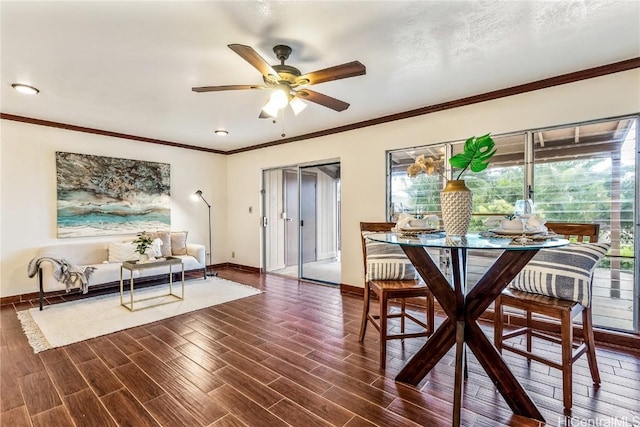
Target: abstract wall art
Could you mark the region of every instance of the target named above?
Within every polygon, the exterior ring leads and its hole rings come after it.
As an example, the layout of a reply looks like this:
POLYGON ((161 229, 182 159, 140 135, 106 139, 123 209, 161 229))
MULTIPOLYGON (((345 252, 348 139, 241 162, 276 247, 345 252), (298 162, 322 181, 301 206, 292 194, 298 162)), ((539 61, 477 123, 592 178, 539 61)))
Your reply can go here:
POLYGON ((142 231, 153 231, 170 229, 171 212, 170 207, 170 164, 63 152, 56 152, 57 198, 57 234, 59 238, 126 234, 133 234, 142 231))

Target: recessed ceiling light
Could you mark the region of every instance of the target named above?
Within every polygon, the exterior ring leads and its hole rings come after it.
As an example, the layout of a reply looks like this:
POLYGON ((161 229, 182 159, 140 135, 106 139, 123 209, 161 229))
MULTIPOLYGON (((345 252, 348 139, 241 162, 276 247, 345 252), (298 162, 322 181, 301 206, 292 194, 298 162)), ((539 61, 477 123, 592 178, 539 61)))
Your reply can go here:
POLYGON ((36 94, 40 91, 36 88, 28 85, 15 83, 16 84, 12 84, 12 87, 17 91, 26 94, 36 94))
POLYGON ((229 132, 227 130, 223 129, 217 129, 216 131, 215 129, 215 134, 221 136, 229 135, 228 134, 229 132))

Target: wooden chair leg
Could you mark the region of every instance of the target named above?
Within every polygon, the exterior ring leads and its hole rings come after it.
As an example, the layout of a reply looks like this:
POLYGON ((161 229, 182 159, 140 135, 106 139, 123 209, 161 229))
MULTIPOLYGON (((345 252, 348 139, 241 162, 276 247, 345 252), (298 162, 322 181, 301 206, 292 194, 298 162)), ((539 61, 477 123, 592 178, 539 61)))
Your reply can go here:
MULTIPOLYGON (((532 352, 532 315, 531 311, 527 310, 526 313, 526 325, 527 329, 526 338, 526 342, 527 352, 530 353, 532 352)), ((527 356, 527 362, 530 366, 531 362, 531 358, 527 356)))
MULTIPOLYGON (((400 318, 401 328, 401 333, 405 333, 405 322, 406 304, 406 300, 405 298, 401 298, 401 314, 400 318)), ((405 339, 401 340, 404 341, 404 340, 405 339)))
POLYGON ((600 386, 600 377, 596 359, 595 348, 595 343, 593 331, 591 306, 582 311, 583 322, 582 321, 584 340, 587 347, 587 358, 593 382, 596 388, 600 386))
POLYGON ((499 353, 502 353, 502 347, 503 325, 503 308, 501 298, 499 295, 494 302, 494 344, 497 349, 499 353))
POLYGON ((368 320, 368 316, 370 305, 370 291, 369 284, 366 282, 364 290, 364 298, 363 313, 361 323, 359 339, 360 342, 364 341, 368 320))
POLYGON ((386 355, 387 333, 387 320, 388 300, 387 295, 383 294, 379 296, 380 304, 379 318, 380 332, 380 369, 384 370, 386 366, 386 355))
POLYGON ((573 329, 572 320, 569 311, 563 311, 561 315, 562 364, 563 394, 563 400, 565 413, 570 413, 572 405, 572 371, 573 341, 573 329))

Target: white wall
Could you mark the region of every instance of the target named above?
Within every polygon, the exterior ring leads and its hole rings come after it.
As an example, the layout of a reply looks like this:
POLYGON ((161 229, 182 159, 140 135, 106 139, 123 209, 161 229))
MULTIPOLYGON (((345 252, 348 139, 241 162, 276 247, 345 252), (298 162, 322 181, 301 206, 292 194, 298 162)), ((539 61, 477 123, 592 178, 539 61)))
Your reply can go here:
MULTIPOLYGON (((463 139, 489 132, 495 134, 565 124, 640 112, 640 69, 625 72, 445 111, 301 142, 297 142, 229 156, 227 165, 229 187, 229 251, 235 251, 238 264, 260 267, 261 251, 259 216, 255 210, 253 217, 246 214, 246 205, 259 206, 260 177, 262 169, 336 158, 341 161, 342 271, 342 283, 363 287, 359 221, 383 221, 385 217, 385 150, 463 139)), ((308 110, 299 119, 312 120, 312 111, 308 110)))
MULTIPOLYGON (((189 241, 205 243, 207 239, 206 206, 192 203, 188 196, 199 188, 211 204, 214 247, 213 263, 229 262, 256 267, 261 266, 261 177, 263 169, 326 160, 341 161, 342 283, 363 287, 359 221, 383 221, 385 216, 385 150, 463 139, 488 132, 495 134, 578 122, 640 112, 640 69, 625 72, 390 123, 319 138, 226 156, 37 126, 2 120, 0 160, 0 297, 36 291, 35 279, 27 279, 26 267, 37 247, 56 242, 55 150, 171 163, 172 228, 190 230, 189 241)), ((299 119, 314 120, 310 108, 299 119)))
POLYGON ((189 197, 198 189, 203 190, 203 195, 212 206, 213 263, 226 262, 226 227, 217 225, 226 223, 227 176, 225 156, 192 150, 76 132, 4 120, 0 122, 1 145, 0 150, 0 208, 1 212, 0 233, 0 296, 4 297, 37 291, 36 278, 27 278, 27 265, 38 247, 64 241, 92 240, 99 241, 129 238, 133 236, 111 236, 107 237, 56 239, 56 185, 55 152, 60 151, 161 162, 171 164, 171 229, 176 230, 189 230, 188 242, 205 244, 208 248, 208 214, 206 205, 201 201, 195 202, 189 197))

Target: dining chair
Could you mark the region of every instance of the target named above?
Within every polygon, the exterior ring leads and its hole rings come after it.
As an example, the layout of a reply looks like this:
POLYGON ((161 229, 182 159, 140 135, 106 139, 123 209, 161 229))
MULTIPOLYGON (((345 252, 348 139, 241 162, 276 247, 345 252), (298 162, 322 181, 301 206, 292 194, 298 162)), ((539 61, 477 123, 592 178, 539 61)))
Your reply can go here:
POLYGON ((434 327, 434 297, 425 283, 418 280, 415 269, 399 245, 377 242, 366 239, 367 234, 373 232, 389 232, 396 224, 392 222, 360 222, 365 278, 364 303, 359 342, 364 341, 368 321, 377 329, 380 335, 380 369, 384 370, 386 366, 386 345, 389 340, 428 336, 432 334, 434 327), (406 311, 406 299, 421 297, 426 297, 425 322, 406 311), (400 318, 400 333, 389 333, 388 328, 390 318, 400 318), (405 325, 407 318, 419 326, 420 330, 416 332, 405 332, 405 325), (378 315, 370 312, 372 291, 377 298, 379 304, 378 315), (399 300, 400 306, 400 311, 390 311, 392 300, 399 300))
POLYGON ((526 357, 529 364, 533 360, 562 371, 563 401, 565 412, 570 413, 572 405, 572 364, 586 352, 592 380, 596 389, 601 384, 595 353, 591 306, 593 271, 610 247, 609 243, 598 243, 599 224, 559 223, 546 223, 547 229, 573 242, 569 246, 540 250, 495 301, 494 324, 494 344, 499 351, 506 350, 526 357), (504 305, 525 311, 525 326, 516 330, 505 332, 503 326, 503 313, 504 305), (532 347, 533 337, 561 345, 561 361, 551 358, 536 353, 532 347), (560 336, 536 329, 532 317, 533 313, 552 318, 560 322, 560 336), (582 331, 583 339, 581 343, 574 343, 573 320, 582 312, 582 331), (526 349, 512 341, 504 342, 523 335, 526 337, 526 349))

